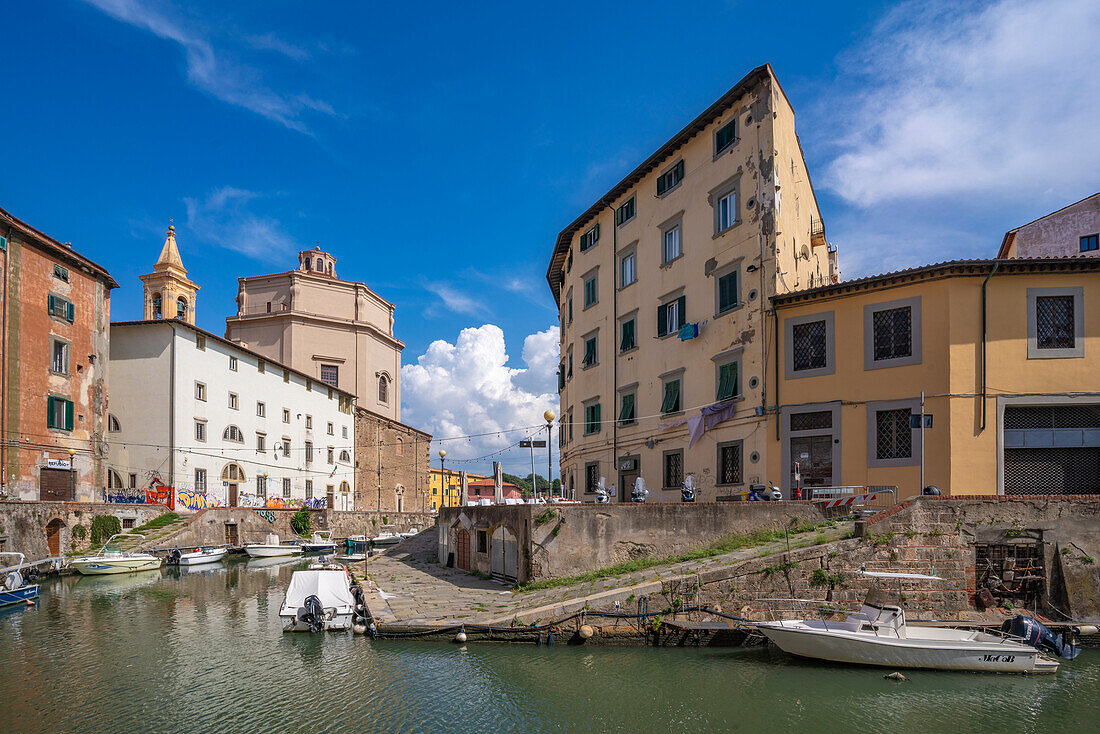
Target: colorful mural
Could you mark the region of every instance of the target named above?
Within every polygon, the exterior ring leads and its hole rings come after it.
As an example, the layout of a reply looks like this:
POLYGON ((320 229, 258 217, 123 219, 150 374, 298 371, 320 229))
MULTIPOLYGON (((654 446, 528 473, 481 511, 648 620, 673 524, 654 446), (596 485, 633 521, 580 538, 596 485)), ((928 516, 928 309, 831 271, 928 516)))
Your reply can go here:
POLYGON ((171 509, 175 509, 175 494, 173 488, 165 486, 160 486, 147 489, 132 488, 128 489, 104 489, 104 501, 110 503, 141 504, 159 504, 164 505, 171 509))
POLYGON ((225 503, 216 497, 205 493, 188 490, 181 490, 177 492, 175 500, 176 506, 180 509, 190 511, 197 511, 210 508, 225 506, 225 503))
POLYGON ((256 511, 259 516, 266 520, 270 523, 274 524, 276 518, 275 513, 265 509, 258 509, 256 511))
POLYGON ((266 500, 265 507, 272 509, 299 509, 303 507, 316 510, 325 509, 327 503, 325 498, 315 498, 311 499, 295 498, 287 498, 271 497, 266 500))

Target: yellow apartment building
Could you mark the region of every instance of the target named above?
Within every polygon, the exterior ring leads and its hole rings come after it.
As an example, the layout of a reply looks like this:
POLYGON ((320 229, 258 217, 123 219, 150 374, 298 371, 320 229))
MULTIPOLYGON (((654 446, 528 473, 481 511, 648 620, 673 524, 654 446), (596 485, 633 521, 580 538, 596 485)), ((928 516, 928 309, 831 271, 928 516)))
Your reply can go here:
POLYGON ((754 69, 558 234, 546 278, 559 309, 561 336, 559 369, 561 469, 565 494, 591 501, 600 478, 616 488, 612 501, 628 501, 635 480, 641 476, 652 493, 649 502, 679 501, 681 483, 691 474, 701 501, 736 500, 750 484, 765 480, 768 447, 765 382, 771 295, 833 283, 838 279, 836 252, 830 248, 795 128, 794 111, 768 64, 754 69))
MULTIPOLYGON (((444 473, 442 469, 430 468, 430 493, 431 509, 437 509, 444 507, 462 506, 463 502, 461 495, 461 476, 463 472, 449 469, 445 470, 446 480, 446 491, 443 490, 444 480, 444 473)), ((467 482, 471 481, 489 478, 483 475, 466 472, 467 482)))
POLYGON ((1100 259, 1075 258, 960 260, 839 283, 772 297, 780 337, 771 344, 775 404, 769 407, 768 473, 790 497, 797 461, 803 487, 848 486, 897 486, 900 499, 920 493, 922 453, 925 485, 935 485, 945 494, 1100 494, 1100 259), (924 396, 925 429, 920 429, 921 392, 924 396))

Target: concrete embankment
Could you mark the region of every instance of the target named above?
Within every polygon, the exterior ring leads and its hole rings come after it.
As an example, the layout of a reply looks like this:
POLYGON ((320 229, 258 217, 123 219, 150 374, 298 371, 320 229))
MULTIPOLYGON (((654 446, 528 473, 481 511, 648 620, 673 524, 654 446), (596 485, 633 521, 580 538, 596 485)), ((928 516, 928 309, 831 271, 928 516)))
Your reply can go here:
POLYGON ((1 501, 0 506, 0 546, 6 550, 24 553, 29 561, 62 555, 70 551, 87 548, 90 541, 90 529, 94 516, 114 516, 122 527, 138 527, 169 511, 162 505, 25 501, 1 501))

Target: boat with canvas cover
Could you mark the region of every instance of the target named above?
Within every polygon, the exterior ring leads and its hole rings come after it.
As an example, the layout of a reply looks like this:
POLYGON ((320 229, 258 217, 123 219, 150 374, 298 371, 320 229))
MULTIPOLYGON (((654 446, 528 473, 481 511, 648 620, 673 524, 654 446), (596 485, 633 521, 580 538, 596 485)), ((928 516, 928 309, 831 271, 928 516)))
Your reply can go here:
MULTIPOLYGON (((993 634, 979 630, 907 624, 904 612, 899 605, 877 600, 874 587, 858 612, 847 615, 844 621, 827 621, 823 618, 759 622, 756 628, 785 652, 804 657, 836 662, 885 667, 1023 673, 1054 673, 1060 663, 1018 637, 1004 634, 993 634)), ((917 581, 940 581, 941 577, 918 574, 861 571, 860 575, 878 580, 917 581)))
POLYGON ((111 536, 96 555, 74 558, 69 565, 83 575, 100 575, 126 573, 159 569, 162 563, 160 558, 149 553, 124 551, 110 546, 117 538, 136 537, 144 541, 146 536, 136 533, 119 533, 111 536))
POLYGON ((350 629, 354 620, 357 601, 354 582, 346 567, 336 564, 312 564, 307 570, 299 570, 294 572, 279 614, 284 632, 307 631, 315 632, 350 629))
POLYGON ((31 568, 24 572, 23 567, 25 560, 24 554, 17 552, 0 552, 0 556, 18 557, 19 562, 14 569, 10 569, 0 575, 0 608, 18 604, 33 606, 33 600, 39 597, 39 585, 32 582, 37 579, 38 573, 37 569, 31 568))
POLYGON ((262 558, 299 555, 302 553, 302 547, 295 544, 281 544, 278 534, 269 533, 264 543, 251 543, 245 544, 244 548, 247 554, 253 558, 262 558))

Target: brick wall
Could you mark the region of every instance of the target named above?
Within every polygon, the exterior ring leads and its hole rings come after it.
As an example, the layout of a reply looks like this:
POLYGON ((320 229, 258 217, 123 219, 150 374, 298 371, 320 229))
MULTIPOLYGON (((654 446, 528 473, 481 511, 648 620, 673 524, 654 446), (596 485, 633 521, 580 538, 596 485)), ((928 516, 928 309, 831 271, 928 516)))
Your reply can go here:
POLYGON ((432 436, 419 430, 357 407, 355 417, 356 508, 395 511, 399 508, 405 512, 422 512, 430 509, 429 456, 432 436))

